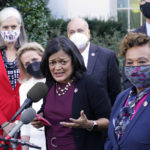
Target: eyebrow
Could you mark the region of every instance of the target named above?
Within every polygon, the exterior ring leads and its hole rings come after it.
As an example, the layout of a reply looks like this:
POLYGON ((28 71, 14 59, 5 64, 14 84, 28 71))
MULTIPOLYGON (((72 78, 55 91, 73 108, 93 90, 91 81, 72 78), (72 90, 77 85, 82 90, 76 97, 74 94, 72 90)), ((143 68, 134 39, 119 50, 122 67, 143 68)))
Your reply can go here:
MULTIPOLYGON (((67 60, 69 59, 65 57, 63 58, 59 57, 59 59, 63 60, 67 60)), ((50 59, 52 60, 48 60, 51 61, 56 60, 54 59, 50 59)), ((56 59, 57 59, 57 58, 56 57, 56 59)))

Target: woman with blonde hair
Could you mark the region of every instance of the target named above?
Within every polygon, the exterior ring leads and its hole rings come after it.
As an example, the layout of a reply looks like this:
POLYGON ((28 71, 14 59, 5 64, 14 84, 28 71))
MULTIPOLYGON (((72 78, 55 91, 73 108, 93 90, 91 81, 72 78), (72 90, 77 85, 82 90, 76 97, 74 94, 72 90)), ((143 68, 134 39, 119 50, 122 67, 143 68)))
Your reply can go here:
MULTIPOLYGON (((23 80, 19 90, 20 98, 20 104, 22 105, 27 97, 27 94, 30 89, 38 82, 45 82, 45 78, 43 78, 40 68, 40 63, 44 52, 44 48, 39 44, 36 42, 32 42, 24 44, 20 49, 19 49, 17 54, 20 67, 24 74, 24 80, 23 80)), ((21 136, 22 140, 31 142, 43 148, 42 149, 42 150, 46 150, 45 145, 46 147, 45 140, 44 127, 39 129, 34 128, 31 124, 27 124, 29 125, 24 125, 21 129, 21 136)), ((34 103, 32 104, 32 108, 33 108, 37 111, 40 109, 41 105, 44 102, 41 100, 36 103, 34 103)), ((23 145, 22 150, 29 150, 34 149, 23 145)))

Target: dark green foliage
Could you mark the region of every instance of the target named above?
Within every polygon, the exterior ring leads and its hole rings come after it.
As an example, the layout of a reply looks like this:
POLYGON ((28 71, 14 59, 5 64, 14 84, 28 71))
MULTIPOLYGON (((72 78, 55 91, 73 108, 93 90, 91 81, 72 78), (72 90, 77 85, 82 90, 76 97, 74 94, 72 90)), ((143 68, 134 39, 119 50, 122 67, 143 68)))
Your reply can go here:
POLYGON ((43 0, 1 0, 0 3, 0 10, 4 8, 5 7, 14 7, 18 9, 21 13, 23 17, 24 22, 26 31, 29 39, 29 41, 36 41, 40 43, 44 46, 46 45, 48 38, 48 20, 50 20, 50 13, 47 7, 47 2, 43 0))

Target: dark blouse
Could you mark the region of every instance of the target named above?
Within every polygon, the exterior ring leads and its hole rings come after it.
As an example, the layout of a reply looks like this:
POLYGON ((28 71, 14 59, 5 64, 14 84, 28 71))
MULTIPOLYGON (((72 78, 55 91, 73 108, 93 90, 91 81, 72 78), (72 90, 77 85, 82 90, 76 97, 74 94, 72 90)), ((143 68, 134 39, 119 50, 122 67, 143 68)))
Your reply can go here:
MULTIPOLYGON (((46 136, 47 150, 51 150, 55 149, 60 150, 77 150, 73 136, 72 129, 70 128, 65 127, 59 123, 62 122, 70 122, 69 119, 70 118, 72 117, 72 104, 74 93, 74 83, 72 83, 68 90, 64 95, 58 96, 58 94, 56 94, 56 85, 54 84, 50 90, 47 96, 46 101, 44 108, 44 114, 45 118, 53 125, 50 127, 46 127, 46 136)), ((60 84, 59 86, 62 88, 66 87, 65 86, 65 84, 60 84)))
POLYGON ((17 58, 12 62, 8 62, 6 55, 5 50, 2 50, 2 55, 4 63, 8 76, 10 82, 13 90, 14 89, 15 89, 17 83, 20 73, 20 69, 18 67, 18 63, 17 58))

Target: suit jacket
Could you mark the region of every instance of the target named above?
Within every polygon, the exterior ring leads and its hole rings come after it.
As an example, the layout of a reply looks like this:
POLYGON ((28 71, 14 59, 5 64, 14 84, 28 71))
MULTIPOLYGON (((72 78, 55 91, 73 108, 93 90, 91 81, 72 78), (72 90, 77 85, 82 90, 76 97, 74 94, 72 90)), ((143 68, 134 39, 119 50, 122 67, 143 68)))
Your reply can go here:
POLYGON ((128 96, 131 89, 132 88, 129 88, 121 93, 117 98, 113 108, 112 113, 110 118, 110 122, 108 132, 108 140, 105 145, 105 150, 150 150, 150 121, 149 117, 150 111, 150 95, 144 100, 148 102, 147 103, 146 105, 142 104, 137 112, 131 122, 127 127, 124 134, 119 142, 116 139, 115 132, 114 134, 113 118, 115 118, 117 117, 120 110, 122 108, 126 101, 128 96))
MULTIPOLYGON (((132 84, 127 78, 124 71, 125 62, 123 62, 123 79, 124 89, 126 89, 134 85, 132 85, 132 84)), ((142 25, 144 26, 141 26, 134 31, 134 32, 138 33, 142 33, 147 35, 147 33, 146 24, 142 25)))
MULTIPOLYGON (((0 125, 5 122, 10 120, 15 113, 16 113, 20 106, 19 93, 19 85, 20 87, 19 81, 17 84, 14 90, 13 90, 11 85, 6 71, 5 66, 3 62, 3 57, 2 59, 1 50, 0 52, 0 92, 1 90, 0 99, 0 125)), ((0 130, 0 134, 2 134, 2 130, 0 130)))
POLYGON ((134 31, 134 32, 138 33, 142 33, 147 34, 146 24, 142 25, 144 26, 141 26, 134 31))
POLYGON ((97 46, 91 43, 90 44, 89 55, 87 69, 87 73, 93 77, 96 81, 104 85, 104 87, 108 93, 110 100, 111 100, 111 104, 113 104, 115 100, 118 93, 120 93, 121 89, 120 77, 120 73, 118 65, 118 61, 116 56, 114 52, 115 51, 108 50, 108 49, 97 46))
MULTIPOLYGON (((109 99, 107 94, 103 86, 92 80, 90 76, 85 75, 83 78, 76 82, 75 83, 75 90, 72 105, 72 118, 74 118, 76 119, 80 117, 80 111, 83 110, 89 120, 96 120, 103 117, 108 118, 109 116, 111 107, 110 107, 109 103, 109 99)), ((98 150, 103 150, 104 148, 105 138, 103 135, 103 131, 87 131, 86 129, 74 128, 73 129, 73 134, 75 141, 78 150, 93 150, 91 149, 98 150)), ((47 83, 49 87, 53 86, 49 83, 47 83)))

